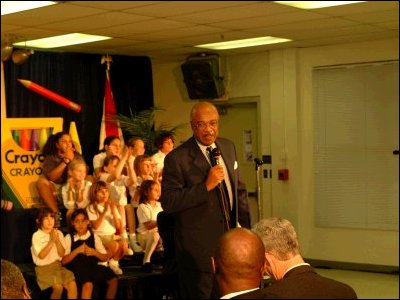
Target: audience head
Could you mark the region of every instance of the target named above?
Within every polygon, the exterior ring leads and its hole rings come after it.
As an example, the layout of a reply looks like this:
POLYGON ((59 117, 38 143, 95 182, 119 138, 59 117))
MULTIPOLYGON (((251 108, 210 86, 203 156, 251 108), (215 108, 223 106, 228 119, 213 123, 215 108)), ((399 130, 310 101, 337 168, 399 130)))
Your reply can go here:
POLYGON ((105 181, 98 180, 91 185, 89 192, 89 196, 90 204, 93 204, 94 207, 97 207, 97 203, 102 203, 108 201, 109 195, 109 190, 105 181))
POLYGON ((114 155, 119 155, 121 150, 121 139, 118 137, 120 136, 112 135, 111 136, 107 136, 104 140, 103 145, 104 145, 102 150, 100 151, 102 152, 106 152, 107 156, 114 155))
POLYGON ((50 229, 54 227, 55 221, 55 213, 48 207, 42 207, 38 209, 38 211, 36 220, 36 224, 39 229, 50 229))
POLYGON ((112 155, 107 157, 106 157, 103 162, 102 171, 105 172, 109 173, 113 172, 116 168, 120 160, 120 158, 116 155, 112 155))
POLYGON ((161 133, 160 135, 155 138, 154 143, 155 147, 159 150, 166 154, 173 150, 174 144, 174 139, 172 134, 168 133, 161 133))
POLYGON ((145 145, 143 139, 139 137, 133 137, 128 140, 127 146, 131 148, 132 154, 132 155, 136 157, 136 156, 143 155, 145 152, 145 145))
POLYGON ((28 290, 27 285, 22 273, 18 267, 13 263, 7 260, 1 259, 1 299, 31 299, 30 294, 28 290))
POLYGON ((212 145, 215 141, 218 135, 219 130, 218 126, 219 120, 219 116, 217 108, 213 104, 209 102, 197 102, 192 108, 190 115, 190 120, 193 133, 194 137, 202 144, 206 146, 212 145))
POLYGON ((213 266, 220 289, 223 295, 237 291, 255 288, 259 287, 261 281, 263 276, 265 257, 265 250, 261 239, 254 233, 248 229, 242 228, 235 228, 225 233, 219 240, 213 260, 213 266))
POLYGON ((87 209, 79 208, 73 211, 71 215, 70 219, 72 226, 72 232, 81 235, 85 234, 90 224, 88 214, 86 210, 87 209))
POLYGON ((144 180, 138 188, 140 193, 139 203, 144 203, 149 200, 159 200, 161 194, 161 190, 160 186, 158 182, 153 180, 144 180))
POLYGON ((42 150, 43 155, 46 156, 51 155, 55 155, 59 153, 65 153, 70 150, 74 148, 71 136, 66 132, 62 131, 51 135, 47 140, 42 150))
POLYGON ((260 221, 254 225, 252 229, 261 239, 265 247, 266 259, 266 267, 265 271, 272 277, 278 280, 282 278, 286 270, 294 264, 304 262, 300 254, 300 249, 296 232, 290 221, 280 218, 268 218, 260 221))
POLYGON ((152 164, 153 162, 151 156, 147 155, 148 154, 144 154, 136 157, 134 163, 134 170, 137 176, 149 175, 151 176, 153 172, 153 168, 152 164))
POLYGON ((78 159, 73 159, 68 165, 68 175, 73 178, 77 180, 84 180, 86 176, 88 171, 88 167, 84 160, 78 159))

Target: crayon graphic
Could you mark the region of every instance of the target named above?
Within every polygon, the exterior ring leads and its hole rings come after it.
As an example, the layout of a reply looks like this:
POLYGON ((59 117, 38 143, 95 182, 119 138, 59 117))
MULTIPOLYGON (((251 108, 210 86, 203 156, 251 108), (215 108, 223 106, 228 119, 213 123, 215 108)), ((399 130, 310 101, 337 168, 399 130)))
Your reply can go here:
POLYGON ((20 135, 19 130, 12 130, 12 136, 15 142, 19 147, 20 145, 20 135))
POLYGON ((57 103, 75 111, 75 112, 79 112, 81 110, 81 106, 62 96, 33 82, 29 80, 19 79, 17 79, 20 83, 30 90, 50 99, 57 103))
POLYGON ((30 143, 28 129, 23 129, 21 130, 20 143, 20 147, 24 149, 25 150, 30 150, 30 143))
POLYGON ((31 133, 30 146, 30 150, 35 151, 35 150, 39 150, 39 129, 32 129, 31 133))
POLYGON ((69 133, 73 142, 74 146, 75 146, 75 150, 81 154, 82 154, 82 151, 78 134, 75 122, 73 121, 71 121, 70 124, 69 133))
POLYGON ((43 148, 47 141, 48 137, 47 131, 46 128, 42 128, 40 131, 39 138, 39 145, 40 149, 44 149, 43 148))

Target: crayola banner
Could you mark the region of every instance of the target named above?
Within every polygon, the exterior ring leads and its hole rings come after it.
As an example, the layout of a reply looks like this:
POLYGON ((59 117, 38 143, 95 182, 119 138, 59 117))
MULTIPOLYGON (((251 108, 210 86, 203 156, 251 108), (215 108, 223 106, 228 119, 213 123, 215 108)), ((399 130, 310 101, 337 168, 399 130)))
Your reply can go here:
POLYGON ((41 202, 38 195, 36 187, 36 182, 42 173, 42 165, 44 157, 41 153, 41 147, 43 147, 43 138, 47 139, 53 132, 55 133, 63 130, 63 118, 2 118, 1 135, 1 157, 2 179, 2 199, 12 200, 14 207, 29 208, 39 206, 41 202))

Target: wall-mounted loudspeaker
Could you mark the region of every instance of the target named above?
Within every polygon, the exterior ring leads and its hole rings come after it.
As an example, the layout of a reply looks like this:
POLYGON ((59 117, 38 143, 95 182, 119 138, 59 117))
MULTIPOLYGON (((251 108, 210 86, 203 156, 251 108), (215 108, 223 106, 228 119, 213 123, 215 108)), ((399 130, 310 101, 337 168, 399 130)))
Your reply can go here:
POLYGON ((208 56, 198 56, 189 58, 186 62, 181 65, 182 73, 183 71, 184 80, 190 99, 215 99, 221 97, 224 93, 224 86, 221 78, 219 74, 219 58, 215 55, 210 55, 208 56))

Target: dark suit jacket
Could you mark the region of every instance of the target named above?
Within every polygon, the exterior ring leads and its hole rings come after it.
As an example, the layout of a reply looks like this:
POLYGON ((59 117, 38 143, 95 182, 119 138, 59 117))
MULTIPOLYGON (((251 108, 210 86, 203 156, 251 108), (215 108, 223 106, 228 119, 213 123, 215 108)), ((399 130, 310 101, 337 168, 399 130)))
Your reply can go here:
POLYGON ((298 266, 286 273, 283 280, 273 281, 271 285, 263 289, 263 290, 276 295, 281 298, 286 299, 357 299, 357 296, 354 290, 348 285, 338 281, 321 276, 315 272, 315 270, 310 266, 298 266))
MULTIPOLYGON (((211 167, 198 145, 194 137, 192 137, 167 155, 164 161, 161 200, 163 210, 174 215, 175 221, 175 237, 176 253, 179 265, 188 268, 205 272, 211 272, 211 256, 213 256, 218 239, 226 230, 224 223, 223 213, 220 206, 219 192, 217 188, 207 192, 205 182, 209 171, 211 167)), ((233 143, 226 139, 218 138, 215 143, 220 150, 228 171, 232 186, 234 199, 234 203, 238 202, 238 220, 242 227, 250 228, 250 218, 246 187, 242 180, 238 168, 234 168, 236 160, 236 151, 233 143)), ((235 218, 236 207, 232 208, 231 220, 235 218)))

